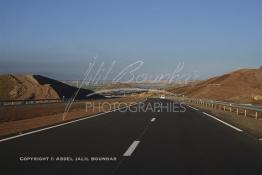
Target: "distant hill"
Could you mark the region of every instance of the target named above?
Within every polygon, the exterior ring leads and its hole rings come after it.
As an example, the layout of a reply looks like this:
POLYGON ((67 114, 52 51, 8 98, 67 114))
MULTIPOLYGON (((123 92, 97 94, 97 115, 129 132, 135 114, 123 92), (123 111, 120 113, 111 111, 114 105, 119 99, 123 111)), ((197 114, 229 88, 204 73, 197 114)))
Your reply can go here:
POLYGON ((106 84, 96 89, 96 91, 103 90, 117 89, 132 88, 137 88, 133 85, 128 83, 124 83, 118 82, 119 83, 114 83, 106 84))
MULTIPOLYGON (((0 75, 0 100, 16 100, 39 99, 56 99, 69 98, 73 96, 77 92, 77 88, 53 79, 39 75, 0 75)), ((80 89, 76 99, 85 99, 87 95, 93 93, 93 91, 86 89, 80 89)), ((99 95, 94 95, 89 98, 103 98, 103 96, 99 95)))
POLYGON ((174 93, 183 95, 191 97, 209 99, 221 100, 234 102, 245 103, 262 104, 262 69, 242 69, 220 76, 196 83, 194 83, 181 87, 177 87, 168 90, 174 93))

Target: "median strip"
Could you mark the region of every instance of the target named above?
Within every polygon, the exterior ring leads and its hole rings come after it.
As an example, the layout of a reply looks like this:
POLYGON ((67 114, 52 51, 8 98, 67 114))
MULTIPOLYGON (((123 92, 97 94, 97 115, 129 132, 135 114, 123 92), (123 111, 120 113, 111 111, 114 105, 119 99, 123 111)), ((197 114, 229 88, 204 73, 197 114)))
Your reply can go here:
POLYGON ((221 120, 207 113, 203 112, 203 114, 204 114, 222 123, 225 125, 226 125, 238 131, 239 132, 240 132, 244 131, 236 127, 221 120))
POLYGON ((141 141, 134 141, 123 155, 124 156, 128 157, 131 156, 134 151, 140 142, 141 141))

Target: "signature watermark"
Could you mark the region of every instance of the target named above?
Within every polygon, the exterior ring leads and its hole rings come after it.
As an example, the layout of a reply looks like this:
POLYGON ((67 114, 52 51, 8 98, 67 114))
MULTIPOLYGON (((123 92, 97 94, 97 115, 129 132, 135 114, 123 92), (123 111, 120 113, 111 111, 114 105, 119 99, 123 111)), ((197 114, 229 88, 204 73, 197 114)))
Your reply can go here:
MULTIPOLYGON (((86 99, 94 97, 96 95, 101 94, 105 96, 109 94, 111 96, 116 94, 119 96, 125 95, 126 93, 130 94, 135 93, 150 92, 154 91, 154 93, 165 94, 169 95, 171 93, 173 96, 172 92, 157 88, 152 89, 150 86, 155 84, 178 85, 186 85, 190 83, 194 85, 192 82, 199 77, 197 70, 189 74, 182 74, 182 69, 183 71, 185 65, 184 62, 179 62, 171 73, 167 73, 156 75, 149 74, 145 73, 139 73, 139 72, 144 64, 144 60, 139 60, 132 63, 126 66, 122 69, 116 75, 111 75, 116 66, 116 61, 114 61, 109 65, 105 65, 105 62, 97 63, 97 58, 95 57, 91 63, 89 63, 88 67, 84 74, 83 80, 77 83, 77 90, 73 96, 69 99, 63 114, 63 120, 65 120, 66 116, 70 109, 72 105, 77 99, 79 92, 83 87, 91 85, 95 85, 109 83, 108 81, 109 77, 113 77, 110 84, 115 84, 119 83, 126 84, 133 84, 138 85, 138 87, 124 88, 105 89, 96 91, 85 96, 86 99), (149 84, 146 88, 140 85, 149 84)), ((100 104, 93 104, 87 101, 86 105, 86 110, 92 108, 93 112, 102 112, 108 110, 113 110, 117 109, 121 112, 128 110, 132 112, 144 112, 151 111, 153 112, 160 111, 165 108, 168 112, 178 112, 176 111, 182 112, 186 110, 183 104, 171 103, 166 106, 164 103, 142 103, 142 105, 135 105, 139 107, 136 109, 129 107, 131 102, 127 103, 123 102, 113 103, 104 102, 100 104)))

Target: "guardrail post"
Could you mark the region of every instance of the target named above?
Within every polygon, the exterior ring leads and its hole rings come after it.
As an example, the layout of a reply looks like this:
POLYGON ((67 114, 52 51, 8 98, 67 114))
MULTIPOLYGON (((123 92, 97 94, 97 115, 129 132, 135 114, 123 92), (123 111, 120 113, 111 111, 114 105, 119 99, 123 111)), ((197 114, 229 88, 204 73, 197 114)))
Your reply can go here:
MULTIPOLYGON (((216 103, 216 101, 214 104, 212 100, 197 100, 195 99, 191 100, 187 99, 188 102, 194 103, 198 105, 202 105, 204 107, 216 109, 225 111, 226 112, 232 112, 236 114, 237 116, 241 116, 242 114, 242 110, 244 110, 244 116, 247 117, 248 115, 248 110, 250 110, 251 111, 250 115, 252 118, 253 114, 255 118, 257 121, 259 118, 260 113, 256 110, 256 108, 245 109, 245 107, 242 108, 241 106, 237 105, 233 105, 230 103, 225 102, 219 103, 220 102, 216 103), (253 110, 255 113, 252 112, 253 110), (228 106, 228 110, 227 108, 228 106)), ((7 103, 9 105, 14 103, 11 101, 7 103)), ((5 105, 3 102, 2 105, 5 105)), ((0 104, 1 106, 1 102, 0 104)))

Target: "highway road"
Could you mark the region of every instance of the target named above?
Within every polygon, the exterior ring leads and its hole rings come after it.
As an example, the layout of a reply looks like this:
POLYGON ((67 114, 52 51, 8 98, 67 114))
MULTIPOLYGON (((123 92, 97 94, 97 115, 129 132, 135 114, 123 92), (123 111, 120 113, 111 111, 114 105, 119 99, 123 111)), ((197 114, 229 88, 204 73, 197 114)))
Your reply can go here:
MULTIPOLYGON (((49 129, 8 140, 0 141, 1 174, 23 174, 27 175, 36 174, 79 174, 102 175, 135 175, 168 174, 189 175, 187 174, 216 175, 226 174, 231 175, 255 175, 262 174, 262 144, 256 139, 242 129, 224 122, 216 118, 197 109, 186 106, 185 111, 183 105, 178 108, 173 107, 173 102, 163 99, 150 99, 142 104, 154 106, 153 105, 160 102, 165 106, 172 104, 172 110, 164 108, 135 112, 129 110, 125 112, 121 111, 112 112, 58 127, 49 129)), ((137 105, 130 108, 137 109, 137 105)))

